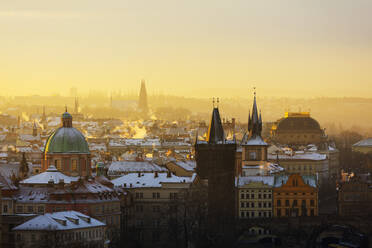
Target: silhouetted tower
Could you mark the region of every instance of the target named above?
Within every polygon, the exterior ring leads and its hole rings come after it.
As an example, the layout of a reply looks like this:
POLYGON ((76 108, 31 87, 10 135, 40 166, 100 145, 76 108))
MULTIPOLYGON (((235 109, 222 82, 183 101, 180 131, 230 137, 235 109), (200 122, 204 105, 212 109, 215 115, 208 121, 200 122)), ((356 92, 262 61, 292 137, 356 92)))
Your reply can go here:
POLYGON ((196 170, 200 179, 208 180, 208 228, 209 234, 218 236, 223 238, 219 242, 223 243, 229 241, 234 236, 235 210, 235 164, 236 144, 235 140, 231 141, 226 141, 218 107, 214 107, 208 132, 207 141, 200 141, 196 140, 195 146, 196 158, 196 170))
POLYGON ((142 113, 147 114, 148 112, 147 91, 146 93, 146 89, 145 82, 143 79, 141 82, 141 86, 140 90, 138 106, 139 109, 142 113))

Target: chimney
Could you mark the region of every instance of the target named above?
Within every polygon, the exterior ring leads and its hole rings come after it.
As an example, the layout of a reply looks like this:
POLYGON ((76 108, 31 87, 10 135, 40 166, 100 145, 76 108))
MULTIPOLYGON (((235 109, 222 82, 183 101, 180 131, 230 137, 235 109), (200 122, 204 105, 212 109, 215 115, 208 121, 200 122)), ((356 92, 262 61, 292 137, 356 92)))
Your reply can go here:
POLYGON ((51 177, 48 181, 48 187, 53 187, 54 185, 54 181, 51 177))
POLYGON ((64 184, 64 179, 60 179, 59 181, 58 188, 60 189, 64 189, 65 183, 64 184))
POLYGON ((158 172, 156 170, 154 173, 154 177, 157 178, 158 176, 158 172))
POLYGON ((138 177, 141 177, 141 173, 139 171, 138 173, 138 177))
POLYGON ((171 172, 169 170, 167 173, 167 178, 170 178, 171 176, 171 172))

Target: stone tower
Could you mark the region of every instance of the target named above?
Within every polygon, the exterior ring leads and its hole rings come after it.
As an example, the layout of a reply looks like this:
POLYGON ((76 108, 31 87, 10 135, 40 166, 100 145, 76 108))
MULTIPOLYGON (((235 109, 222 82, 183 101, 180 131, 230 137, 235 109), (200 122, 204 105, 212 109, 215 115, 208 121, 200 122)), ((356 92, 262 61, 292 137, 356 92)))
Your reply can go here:
POLYGON ((209 234, 221 238, 221 244, 227 242, 232 239, 234 235, 235 217, 235 165, 236 141, 226 141, 218 107, 214 107, 208 132, 207 141, 200 141, 196 140, 195 148, 197 165, 196 169, 198 175, 201 180, 208 180, 208 230, 209 234))

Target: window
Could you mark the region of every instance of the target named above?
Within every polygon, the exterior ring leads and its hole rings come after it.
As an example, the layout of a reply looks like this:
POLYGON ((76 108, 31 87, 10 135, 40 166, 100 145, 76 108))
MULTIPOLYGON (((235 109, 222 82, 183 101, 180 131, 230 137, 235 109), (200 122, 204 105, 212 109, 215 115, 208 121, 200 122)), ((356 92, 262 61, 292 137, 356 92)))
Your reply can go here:
POLYGON ((77 171, 77 160, 73 159, 71 165, 71 170, 73 171, 77 171))
POLYGON ((312 206, 313 208, 314 204, 314 200, 310 200, 310 206, 312 206))
POLYGON ((268 207, 271 207, 271 202, 268 202, 268 207))
POLYGON ((263 198, 266 199, 267 195, 265 194, 263 194, 263 198))
POLYGON ((271 217, 271 212, 268 212, 268 217, 271 217))
POLYGON ((28 205, 27 210, 28 213, 32 213, 33 211, 33 206, 29 206, 28 205))
POLYGON ((297 200, 294 200, 293 202, 293 206, 297 206, 297 200))
POLYGON ((55 160, 55 167, 58 169, 56 170, 62 171, 61 164, 61 160, 55 160))
POLYGON ((242 193, 241 195, 241 199, 244 199, 245 194, 242 193))
POLYGON ((253 211, 251 213, 251 217, 254 217, 255 215, 253 211))
POLYGON ((314 216, 314 209, 311 209, 310 214, 312 216, 314 216))
POLYGON ((16 238, 19 242, 21 239, 21 234, 17 234, 16 238))
POLYGON ((241 213, 241 217, 245 218, 243 217, 245 217, 245 212, 243 210, 241 213))
POLYGON ((261 212, 260 213, 259 211, 258 216, 261 217, 261 212))
MULTIPOLYGON (((176 193, 170 193, 170 199, 178 199, 178 194, 176 193)), ((159 198, 160 198, 160 197, 159 196, 159 198)))
POLYGON ((254 208, 254 202, 252 202, 251 205, 252 208, 254 208))
POLYGON ((158 192, 153 192, 153 199, 160 199, 160 193, 158 192))
POLYGON ((281 200, 277 200, 277 206, 281 206, 281 200))
POLYGON ((267 206, 266 202, 264 202, 263 205, 264 208, 268 207, 267 206))
POLYGON ((286 200, 285 202, 285 206, 289 206, 289 200, 286 200))
POLYGON ((257 153, 253 151, 254 152, 250 151, 252 152, 249 152, 249 159, 252 160, 257 160, 257 153))
POLYGON ((4 205, 3 208, 3 213, 7 213, 8 211, 8 205, 4 205))
POLYGON ((143 193, 136 192, 136 199, 143 199, 143 193))
POLYGON ((289 209, 286 209, 285 211, 286 213, 287 218, 289 215, 289 209))
POLYGON ((271 199, 271 194, 268 194, 268 198, 271 199))
POLYGON ((251 199, 254 199, 254 194, 251 194, 251 199))
POLYGON ((262 207, 262 203, 260 201, 258 204, 259 209, 260 208, 262 207))
POLYGON ((33 243, 36 239, 35 234, 31 234, 31 240, 33 243))
POLYGON ((38 206, 38 213, 44 213, 44 206, 38 206))
POLYGON ((261 199, 261 194, 258 194, 258 198, 261 199))
POLYGON ((281 217, 281 209, 277 209, 277 216, 280 217, 281 217))
POLYGON ((302 206, 306 206, 306 200, 303 199, 302 202, 302 206))
POLYGON ((246 193, 246 198, 249 199, 250 197, 249 196, 251 195, 247 194, 246 193))
POLYGON ((241 206, 243 209, 244 205, 244 202, 241 202, 241 206))

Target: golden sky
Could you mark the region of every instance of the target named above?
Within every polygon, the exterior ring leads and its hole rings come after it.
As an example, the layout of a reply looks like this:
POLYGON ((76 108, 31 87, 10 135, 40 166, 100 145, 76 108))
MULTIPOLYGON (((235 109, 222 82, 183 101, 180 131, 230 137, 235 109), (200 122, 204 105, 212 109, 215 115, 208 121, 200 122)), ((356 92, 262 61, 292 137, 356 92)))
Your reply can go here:
POLYGON ((146 79, 149 93, 164 93, 200 97, 251 96, 251 87, 256 86, 260 95, 269 96, 308 97, 319 96, 353 96, 372 97, 372 1, 368 0, 254 0, 187 0, 182 1, 172 0, 125 1, 121 0, 67 0, 61 1, 39 0, 1 0, 0 5, 0 95, 68 93, 71 87, 77 87, 79 92, 84 93, 91 89, 108 91, 119 90, 126 92, 138 92, 141 78, 146 79))

